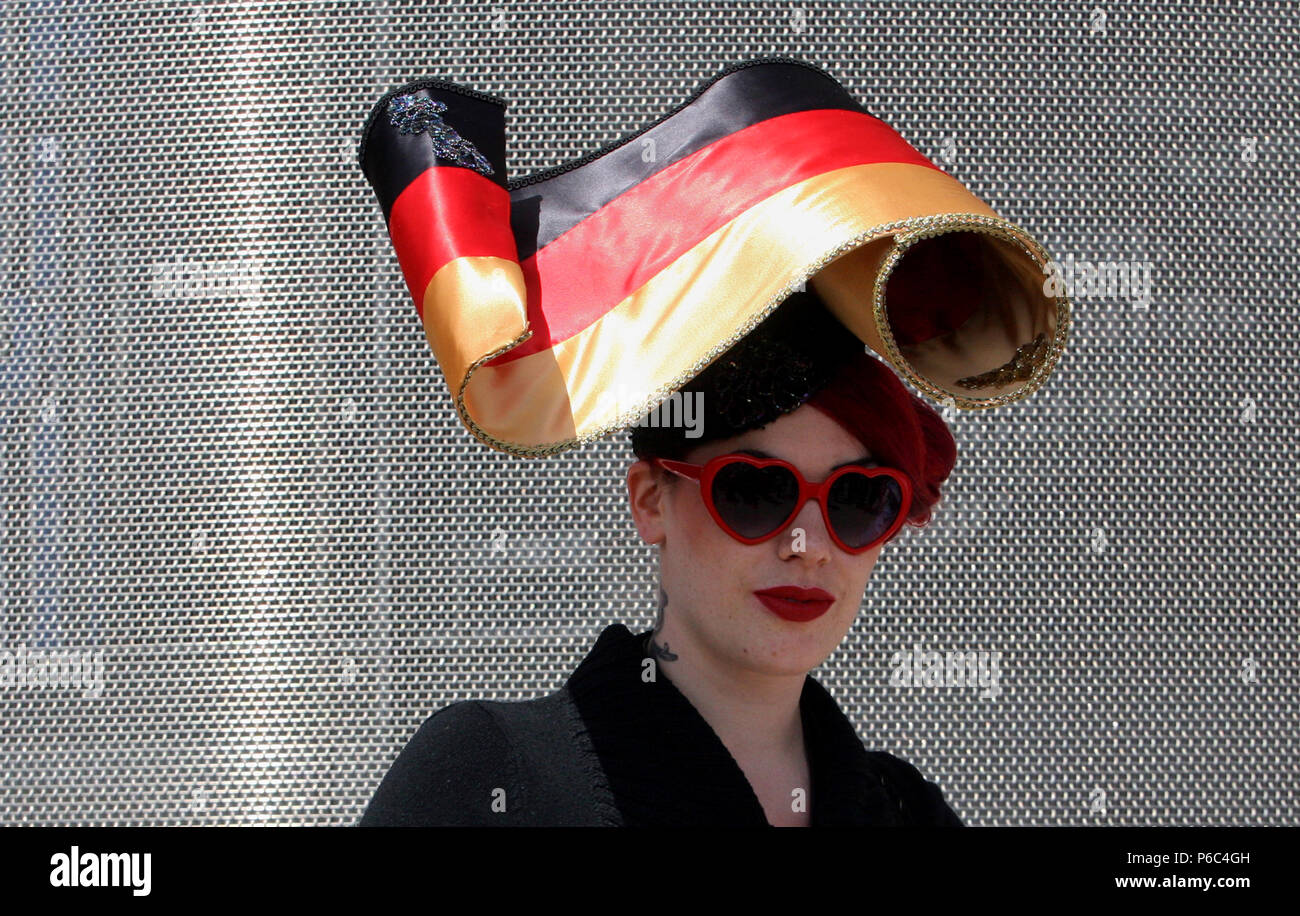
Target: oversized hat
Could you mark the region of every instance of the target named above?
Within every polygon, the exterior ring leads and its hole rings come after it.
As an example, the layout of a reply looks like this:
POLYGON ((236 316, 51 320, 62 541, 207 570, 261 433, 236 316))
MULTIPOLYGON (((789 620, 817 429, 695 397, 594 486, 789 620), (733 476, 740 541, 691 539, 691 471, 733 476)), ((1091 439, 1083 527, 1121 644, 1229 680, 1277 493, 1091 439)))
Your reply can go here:
POLYGON ((464 425, 482 442, 512 455, 536 457, 571 449, 634 424, 767 318, 792 292, 812 289, 843 326, 928 397, 961 409, 987 409, 1024 398, 1039 388, 1054 369, 1067 340, 1071 306, 1059 283, 1048 284, 1050 257, 1025 230, 1003 218, 864 108, 828 73, 802 60, 769 56, 728 66, 669 113, 610 145, 552 168, 508 181, 505 161, 504 100, 443 79, 418 80, 384 93, 366 120, 358 161, 379 200, 404 278, 464 425))

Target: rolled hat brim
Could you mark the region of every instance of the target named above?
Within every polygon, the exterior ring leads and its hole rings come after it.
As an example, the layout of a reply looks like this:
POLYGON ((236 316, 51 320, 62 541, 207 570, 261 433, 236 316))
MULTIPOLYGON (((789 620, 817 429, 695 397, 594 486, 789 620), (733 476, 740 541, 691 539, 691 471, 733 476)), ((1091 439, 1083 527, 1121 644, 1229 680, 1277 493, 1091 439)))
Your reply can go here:
POLYGON ((506 178, 503 100, 444 80, 418 80, 384 94, 363 129, 359 159, 381 205, 403 275, 463 422, 479 441, 512 455, 543 456, 577 447, 635 423, 765 319, 796 289, 811 287, 844 326, 926 395, 962 409, 987 409, 1026 397, 1045 383, 1066 344, 1071 307, 1063 291, 1048 293, 1048 255, 1027 232, 996 213, 862 106, 825 71, 793 58, 763 58, 729 66, 665 116, 601 150, 512 182, 506 178))

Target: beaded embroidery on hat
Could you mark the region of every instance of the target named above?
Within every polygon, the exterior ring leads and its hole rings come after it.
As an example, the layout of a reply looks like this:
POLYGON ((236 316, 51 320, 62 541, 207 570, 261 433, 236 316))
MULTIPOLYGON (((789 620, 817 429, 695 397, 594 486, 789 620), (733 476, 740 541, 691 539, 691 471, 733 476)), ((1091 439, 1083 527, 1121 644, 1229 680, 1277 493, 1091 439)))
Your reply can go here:
POLYGON ((388 104, 390 123, 405 135, 427 133, 433 142, 433 149, 437 156, 489 176, 494 172, 490 163, 471 142, 463 138, 453 127, 442 120, 441 114, 448 110, 444 102, 413 94, 394 97, 388 104))

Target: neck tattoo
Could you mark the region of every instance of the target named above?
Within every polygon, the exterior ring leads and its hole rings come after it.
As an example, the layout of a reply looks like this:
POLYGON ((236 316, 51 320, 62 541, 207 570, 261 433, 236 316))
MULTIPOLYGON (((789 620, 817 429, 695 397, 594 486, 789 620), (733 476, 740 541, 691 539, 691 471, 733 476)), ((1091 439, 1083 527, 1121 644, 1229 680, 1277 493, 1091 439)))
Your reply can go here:
POLYGON ((664 661, 676 661, 678 656, 670 651, 667 643, 660 644, 656 638, 662 629, 664 621, 664 613, 669 599, 661 584, 659 606, 654 628, 647 638, 646 645, 646 651, 651 656, 664 661))

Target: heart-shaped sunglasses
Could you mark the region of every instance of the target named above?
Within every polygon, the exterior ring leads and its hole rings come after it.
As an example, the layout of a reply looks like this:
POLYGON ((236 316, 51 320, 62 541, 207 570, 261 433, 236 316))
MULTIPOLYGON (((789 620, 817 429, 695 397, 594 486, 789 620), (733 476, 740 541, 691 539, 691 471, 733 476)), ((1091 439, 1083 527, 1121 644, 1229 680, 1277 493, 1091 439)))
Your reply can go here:
POLYGON ((821 482, 808 482, 793 464, 780 459, 730 454, 717 456, 702 465, 654 457, 650 461, 672 473, 699 482, 702 501, 717 524, 733 538, 745 544, 761 544, 786 528, 810 498, 818 501, 830 536, 842 550, 854 554, 865 552, 890 539, 904 523, 911 505, 912 487, 909 477, 895 468, 850 466, 838 468, 821 482))

